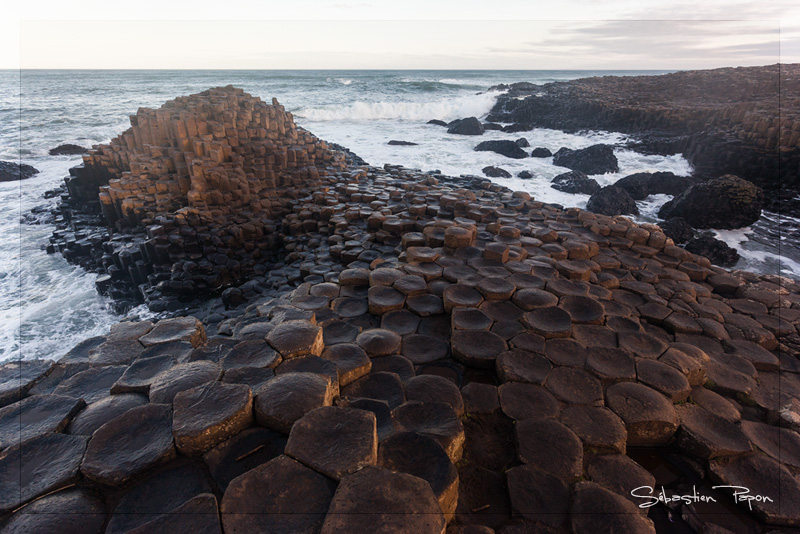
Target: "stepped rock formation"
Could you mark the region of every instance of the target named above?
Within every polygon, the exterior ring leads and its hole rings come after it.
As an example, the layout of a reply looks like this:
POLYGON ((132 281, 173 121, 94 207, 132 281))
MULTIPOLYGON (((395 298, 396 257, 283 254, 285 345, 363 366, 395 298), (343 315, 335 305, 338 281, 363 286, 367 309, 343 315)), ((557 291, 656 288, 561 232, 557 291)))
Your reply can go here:
POLYGON ((517 123, 573 131, 584 129, 601 129, 638 135, 642 140, 633 148, 665 154, 683 153, 701 177, 709 178, 727 174, 735 174, 769 190, 800 189, 800 64, 783 64, 760 67, 729 68, 680 72, 656 76, 606 76, 540 85, 514 84, 506 95, 500 96, 488 120, 517 123))
POLYGON ((313 189, 300 193, 277 225, 287 241, 286 265, 269 274, 276 287, 218 324, 189 317, 119 323, 106 335, 81 343, 60 358, 0 366, 0 529, 11 532, 46 532, 81 513, 87 530, 108 532, 369 532, 439 534, 446 532, 656 532, 656 527, 713 532, 729 527, 757 533, 800 523, 800 404, 800 284, 777 277, 727 271, 673 244, 657 226, 548 204, 478 177, 452 178, 390 166, 331 169, 313 189), (647 486, 687 495, 693 483, 702 495, 718 484, 742 485, 772 501, 739 501, 740 516, 729 513, 734 497, 721 493, 699 513, 691 503, 642 509, 630 491, 647 486))
POLYGON ((123 279, 134 285, 148 283, 167 292, 187 294, 219 288, 247 277, 279 244, 275 221, 291 209, 292 201, 317 186, 321 176, 344 167, 344 155, 294 124, 292 116, 274 100, 271 106, 230 85, 170 101, 157 110, 142 108, 131 119, 132 127, 106 145, 96 147, 83 157, 83 166, 72 170, 66 182, 71 199, 83 208, 99 199, 106 225, 124 233, 148 231, 132 243, 102 248, 93 242, 67 247, 62 235, 54 240, 60 249, 74 248, 73 259, 110 276, 102 284, 123 279))

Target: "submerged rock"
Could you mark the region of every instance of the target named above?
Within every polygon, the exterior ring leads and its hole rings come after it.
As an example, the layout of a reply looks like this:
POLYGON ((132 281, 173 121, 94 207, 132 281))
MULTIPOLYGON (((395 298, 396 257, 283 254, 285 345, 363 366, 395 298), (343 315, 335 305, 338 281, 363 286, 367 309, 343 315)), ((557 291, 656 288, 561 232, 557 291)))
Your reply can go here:
POLYGON ((516 142, 507 140, 491 140, 482 142, 473 149, 476 151, 492 151, 510 158, 519 159, 523 159, 528 157, 528 155, 516 142))
POLYGON ((407 142, 409 141, 395 140, 391 140, 386 144, 394 146, 417 146, 418 144, 419 143, 407 142))

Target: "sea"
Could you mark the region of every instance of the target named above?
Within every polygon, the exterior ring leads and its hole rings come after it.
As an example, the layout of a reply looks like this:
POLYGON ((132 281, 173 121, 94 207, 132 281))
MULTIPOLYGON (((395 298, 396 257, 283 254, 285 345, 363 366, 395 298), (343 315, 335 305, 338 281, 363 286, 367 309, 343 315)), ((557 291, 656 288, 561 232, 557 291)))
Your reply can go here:
MULTIPOLYGON (((48 150, 66 142, 88 147, 108 141, 130 126, 129 117, 141 107, 156 107, 173 98, 231 84, 268 102, 274 97, 293 114, 297 123, 320 138, 345 146, 372 165, 397 164, 426 171, 436 170, 449 175, 482 175, 481 168, 490 165, 500 166, 515 175, 524 169, 533 172, 535 179, 495 178, 496 183, 531 193, 537 200, 584 208, 589 196, 559 192, 550 187, 549 180, 568 169, 554 166, 551 158, 512 160, 492 152, 474 152, 475 137, 447 134, 444 127, 427 124, 432 118, 447 121, 472 116, 485 117, 500 94, 489 87, 523 81, 538 84, 593 76, 662 74, 669 71, 431 71, 190 71, 26 70, 0 72, 0 160, 24 162, 41 171, 30 179, 0 185, 0 362, 16 359, 59 358, 80 340, 104 333, 122 317, 113 313, 107 299, 95 293, 95 275, 69 264, 59 254, 47 255, 45 247, 54 227, 47 213, 57 206, 58 198, 45 199, 45 192, 62 185, 69 168, 82 162, 80 156, 49 156, 48 150), (413 142, 415 146, 388 146, 390 140, 413 142)), ((800 278, 800 249, 797 236, 800 219, 766 211, 758 222, 744 229, 717 232, 718 237, 738 249, 743 259, 734 267, 800 278)), ((597 143, 614 144, 620 172, 592 177, 604 186, 635 172, 670 171, 681 176, 692 174, 692 166, 680 153, 664 156, 643 155, 622 147, 630 138, 618 132, 592 131, 570 134, 555 130, 540 129, 513 134, 488 130, 479 140, 526 138, 532 148, 582 148, 597 143)), ((642 222, 658 222, 657 211, 671 197, 656 194, 639 203, 642 222)), ((128 313, 148 318, 148 310, 139 307, 128 313)))

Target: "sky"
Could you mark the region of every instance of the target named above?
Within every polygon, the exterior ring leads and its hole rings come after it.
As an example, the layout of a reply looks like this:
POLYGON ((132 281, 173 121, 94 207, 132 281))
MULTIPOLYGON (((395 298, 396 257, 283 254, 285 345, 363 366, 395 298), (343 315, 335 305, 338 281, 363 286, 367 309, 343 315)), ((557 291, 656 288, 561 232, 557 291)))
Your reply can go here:
POLYGON ((260 0, 188 1, 140 0, 132 3, 101 0, 44 1, 33 0, 6 5, 0 24, 0 68, 171 69, 643 69, 674 70, 800 62, 800 3, 795 1, 745 2, 734 0, 674 1, 658 0, 563 0, 559 1, 511 0, 489 2, 485 0, 405 0, 401 2, 358 0, 295 0, 281 3, 260 0))

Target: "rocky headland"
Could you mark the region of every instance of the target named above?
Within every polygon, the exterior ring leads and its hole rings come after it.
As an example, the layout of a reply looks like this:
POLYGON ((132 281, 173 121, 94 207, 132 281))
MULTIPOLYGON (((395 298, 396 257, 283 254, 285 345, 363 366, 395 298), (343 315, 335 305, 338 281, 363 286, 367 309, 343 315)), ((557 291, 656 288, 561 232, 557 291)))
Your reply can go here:
POLYGON ((0 366, 0 531, 5 532, 318 532, 453 533, 602 532, 731 531, 772 532, 800 525, 800 284, 778 277, 723 269, 675 244, 657 225, 637 225, 627 218, 546 204, 478 177, 449 177, 396 166, 372 167, 300 129, 284 109, 227 86, 173 101, 158 110, 139 110, 130 129, 110 144, 93 149, 69 179, 54 247, 102 274, 98 289, 130 296, 132 289, 164 309, 180 309, 188 295, 219 292, 229 309, 223 314, 172 317, 156 321, 125 321, 61 354, 0 366), (642 509, 648 487, 656 497, 663 486, 670 495, 706 494, 715 501, 673 501, 642 509), (757 500, 738 499, 718 486, 745 486, 757 500))
POLYGON ((633 134, 638 139, 630 145, 636 150, 662 154, 682 153, 695 167, 696 175, 704 179, 733 174, 750 181, 772 193, 767 199, 775 212, 779 209, 778 199, 786 200, 786 209, 798 214, 800 207, 795 199, 800 188, 800 67, 797 63, 771 66, 688 71, 656 76, 607 76, 538 85, 523 83, 498 87, 509 91, 500 97, 487 120, 511 123, 512 132, 541 127, 570 131, 596 129, 633 134))

